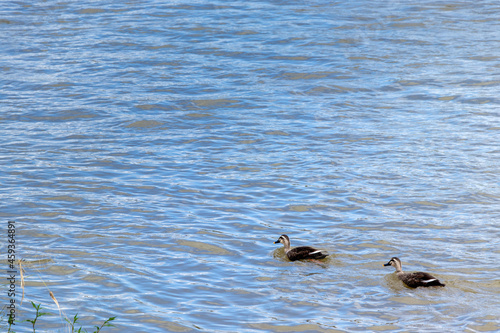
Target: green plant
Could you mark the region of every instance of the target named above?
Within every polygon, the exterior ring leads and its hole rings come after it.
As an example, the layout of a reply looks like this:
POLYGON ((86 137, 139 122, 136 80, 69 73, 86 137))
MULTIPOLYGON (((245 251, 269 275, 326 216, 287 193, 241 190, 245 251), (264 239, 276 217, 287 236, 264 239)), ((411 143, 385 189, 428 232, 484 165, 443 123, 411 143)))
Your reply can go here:
MULTIPOLYGON (((47 315, 54 315, 48 312, 44 312, 44 310, 40 304, 36 304, 31 301, 31 304, 36 311, 34 319, 28 319, 19 321, 15 319, 15 322, 21 323, 24 322, 28 322, 32 324, 33 333, 36 333, 36 325, 40 317, 47 315)), ((15 333, 12 326, 15 324, 12 316, 7 315, 4 309, 0 309, 0 332, 6 328, 7 328, 7 333, 15 333)), ((71 329, 70 332, 73 333, 91 333, 85 329, 81 325, 77 330, 76 328, 79 318, 77 313, 70 319, 66 317, 65 320, 69 325, 71 329)), ((117 318, 115 317, 111 317, 106 320, 99 326, 94 326, 95 328, 92 333, 100 333, 104 327, 115 327, 111 322, 117 318)))
POLYGON ((115 320, 116 317, 111 317, 104 321, 104 322, 100 327, 98 326, 94 326, 98 329, 92 333, 99 333, 102 328, 106 326, 107 327, 115 327, 110 322, 114 320, 115 320))
POLYGON ((36 332, 35 327, 36 322, 38 319, 40 317, 44 315, 48 315, 52 314, 50 313, 41 312, 42 308, 41 309, 41 304, 36 305, 35 303, 31 301, 32 306, 35 308, 36 312, 35 317, 33 320, 28 319, 25 321, 32 323, 33 329, 33 333, 35 333, 36 332))
MULTIPOLYGON (((116 317, 109 317, 100 327, 98 326, 94 326, 98 329, 92 333, 99 333, 103 327, 115 327, 109 322, 114 321, 116 317)), ((75 333, 75 325, 79 319, 78 314, 75 314, 75 315, 71 321, 67 318, 64 319, 70 324, 71 328, 71 333, 75 333)), ((82 332, 82 327, 80 327, 76 333, 88 332, 84 328, 82 332)))
POLYGON ((11 326, 12 326, 14 321, 14 317, 9 315, 8 320, 8 325, 9 323, 8 329, 8 333, 15 333, 15 332, 11 330, 11 326))
POLYGON ((6 310, 6 306, 4 306, 0 312, 0 330, 2 330, 7 327, 7 332, 10 333, 15 333, 11 328, 14 323, 15 320, 13 315, 12 315, 7 311, 6 310), (5 324, 4 321, 7 320, 7 321, 5 324))
MULTIPOLYGON (((75 327, 74 329, 76 323, 79 318, 78 317, 78 313, 73 317, 73 321, 71 321, 67 318, 64 319, 68 322, 71 327, 71 333, 75 333, 74 332, 75 327)), ((79 330, 80 332, 81 328, 81 326, 79 330)))

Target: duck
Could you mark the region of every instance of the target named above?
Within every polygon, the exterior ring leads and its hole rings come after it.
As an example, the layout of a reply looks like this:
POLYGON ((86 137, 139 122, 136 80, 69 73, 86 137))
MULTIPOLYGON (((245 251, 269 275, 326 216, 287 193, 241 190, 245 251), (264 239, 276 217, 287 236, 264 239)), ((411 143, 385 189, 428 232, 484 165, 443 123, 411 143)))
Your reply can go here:
POLYGON ((279 237, 279 239, 273 243, 283 243, 286 255, 290 261, 300 260, 307 259, 322 259, 326 258, 329 254, 325 251, 317 249, 313 247, 307 246, 303 246, 297 247, 290 249, 290 238, 284 234, 279 237))
POLYGON ((396 273, 399 279, 405 284, 409 287, 414 288, 420 287, 420 286, 424 287, 437 286, 444 287, 446 284, 441 283, 437 278, 428 273, 424 272, 420 272, 404 273, 402 269, 402 264, 400 259, 396 257, 392 257, 388 263, 384 264, 384 266, 392 266, 396 269, 396 273))

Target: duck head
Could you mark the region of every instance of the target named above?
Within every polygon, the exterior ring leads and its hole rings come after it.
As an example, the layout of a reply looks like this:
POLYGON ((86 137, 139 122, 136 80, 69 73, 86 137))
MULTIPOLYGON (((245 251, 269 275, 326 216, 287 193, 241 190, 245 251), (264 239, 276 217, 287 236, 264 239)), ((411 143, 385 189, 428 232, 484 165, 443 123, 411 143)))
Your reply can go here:
POLYGON ((278 240, 274 242, 275 244, 280 243, 281 243, 286 247, 284 248, 289 248, 290 246, 290 240, 288 236, 284 234, 280 236, 278 240))
POLYGON ((392 257, 389 262, 383 265, 386 266, 393 266, 398 272, 402 271, 402 265, 400 259, 396 257, 392 257))

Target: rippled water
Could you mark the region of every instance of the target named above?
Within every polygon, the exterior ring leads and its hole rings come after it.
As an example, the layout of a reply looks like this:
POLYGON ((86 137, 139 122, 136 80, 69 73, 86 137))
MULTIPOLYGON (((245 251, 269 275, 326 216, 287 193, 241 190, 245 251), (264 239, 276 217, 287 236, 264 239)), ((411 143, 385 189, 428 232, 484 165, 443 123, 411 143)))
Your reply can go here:
MULTIPOLYGON (((16 220, 17 256, 25 259, 25 299, 17 314, 22 320, 34 316, 29 301, 39 303, 55 315, 42 317, 37 324, 40 331, 67 332, 64 322, 47 292, 52 291, 68 318, 78 313, 86 329, 116 315, 116 326, 102 332, 351 332, 355 331, 436 332, 500 331, 499 227, 500 205, 500 99, 500 7, 497 2, 419 1, 351 1, 347 2, 299 1, 175 1, 83 2, 20 2, 3 3, 0 13, 2 102, 0 106, 1 214, 5 227, 8 220, 16 220), (446 288, 406 289, 390 269, 381 265, 399 255, 406 270, 429 270, 446 284, 446 288), (316 245, 333 254, 322 263, 288 261, 274 241, 285 232, 295 245, 316 245)), ((17 323, 16 332, 29 332, 28 323, 17 323)), ((6 242, 2 241, 2 263, 6 263, 6 242)))

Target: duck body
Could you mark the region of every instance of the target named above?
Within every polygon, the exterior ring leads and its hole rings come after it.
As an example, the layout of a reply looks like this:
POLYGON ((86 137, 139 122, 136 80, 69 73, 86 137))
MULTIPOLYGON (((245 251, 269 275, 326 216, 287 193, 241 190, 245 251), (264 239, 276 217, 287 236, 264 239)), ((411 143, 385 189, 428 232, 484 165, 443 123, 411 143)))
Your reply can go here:
POLYGON ((292 248, 290 246, 290 238, 286 235, 281 235, 279 239, 274 243, 281 243, 284 245, 285 251, 287 258, 291 261, 307 259, 322 259, 326 258, 329 254, 323 250, 319 250, 313 247, 307 246, 303 246, 292 248))
POLYGON ((412 288, 423 287, 438 286, 443 287, 446 285, 441 283, 437 278, 428 273, 424 272, 418 272, 406 273, 402 271, 402 265, 400 259, 396 257, 394 257, 387 263, 383 266, 391 266, 395 267, 397 276, 403 283, 412 288))
POLYGON ((411 273, 397 273, 399 279, 408 286, 412 288, 416 288, 421 286, 425 287, 436 286, 440 286, 444 287, 446 285, 443 284, 436 278, 430 274, 425 272, 415 272, 411 273))

